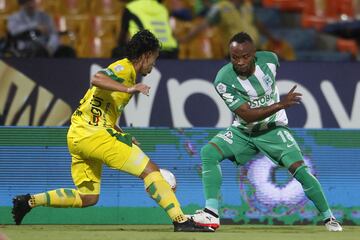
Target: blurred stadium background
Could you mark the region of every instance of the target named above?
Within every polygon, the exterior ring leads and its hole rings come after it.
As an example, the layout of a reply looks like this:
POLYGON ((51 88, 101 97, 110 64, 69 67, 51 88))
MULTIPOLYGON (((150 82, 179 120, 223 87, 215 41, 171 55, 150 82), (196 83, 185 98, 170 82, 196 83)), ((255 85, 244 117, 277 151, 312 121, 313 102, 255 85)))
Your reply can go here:
MULTIPOLYGON (((244 2, 251 2, 255 16, 275 37, 279 37, 287 41, 295 53, 294 60, 349 61, 358 59, 358 52, 360 4, 359 0, 244 0, 244 2)), ((112 56, 112 50, 116 47, 121 27, 121 19, 126 3, 131 1, 118 0, 35 0, 41 10, 51 15, 59 32, 61 43, 74 48, 79 58, 108 58, 112 56)), ((200 24, 204 20, 203 9, 204 2, 217 2, 217 0, 163 0, 162 2, 169 11, 172 30, 175 37, 179 37, 188 31, 192 26, 200 24)), ((219 27, 215 25, 207 28, 192 41, 179 44, 179 59, 223 59, 225 56, 220 47, 223 40, 219 34, 219 27)), ((0 38, 6 39, 8 35, 6 26, 8 17, 20 8, 16 0, 0 0, 0 38)), ((262 37, 263 48, 269 47, 266 43, 266 38, 262 37)), ((7 53, 1 54, 6 57, 7 53)))
MULTIPOLYGON (((18 228, 12 228, 11 212, 11 198, 15 195, 28 192, 33 193, 60 187, 71 187, 70 160, 66 145, 66 132, 70 117, 89 84, 90 76, 113 61, 112 50, 116 46, 121 24, 120 20, 126 2, 115 0, 36 0, 40 7, 54 18, 62 43, 72 47, 76 50, 77 58, 16 58, 5 52, 1 52, 0 67, 0 222, 0 232, 4 232, 14 239, 23 239, 18 228)), ((294 83, 304 95, 303 105, 287 110, 290 124, 312 170, 320 180, 336 216, 352 234, 344 235, 339 239, 356 239, 360 217, 360 79, 360 66, 358 62, 358 41, 360 1, 354 0, 253 0, 255 15, 273 34, 286 40, 294 50, 295 58, 290 61, 282 60, 278 73, 278 83, 281 95, 286 93, 294 83)), ((174 172, 178 180, 178 197, 186 212, 190 213, 203 206, 199 150, 219 129, 227 127, 233 118, 214 90, 211 83, 217 71, 226 61, 226 56, 219 49, 221 40, 216 25, 206 29, 192 41, 179 44, 179 60, 160 59, 152 73, 141 80, 151 86, 151 97, 138 96, 129 103, 119 123, 140 140, 143 150, 159 165, 174 172)), ((289 239, 287 233, 294 230, 290 225, 319 225, 321 221, 315 209, 306 199, 300 188, 285 170, 276 168, 262 156, 258 156, 243 168, 236 168, 227 160, 222 164, 224 176, 220 214, 224 223, 243 226, 225 227, 216 238, 233 239, 228 233, 249 234, 247 239, 262 239, 274 230, 276 239, 289 239), (287 225, 287 228, 266 229, 263 225, 287 225), (245 224, 262 224, 252 228, 245 224), (250 235, 253 230, 260 235, 250 235), (266 170, 255 171, 259 167, 266 170)), ((23 224, 124 224, 124 229, 113 228, 109 231, 137 232, 125 224, 169 224, 167 217, 145 194, 142 183, 129 176, 104 168, 102 194, 98 206, 86 209, 52 209, 40 208, 30 213, 23 224)), ((178 6, 174 1, 163 1, 171 16, 170 21, 175 35, 181 35, 203 20, 196 13, 197 1, 184 1, 178 6), (176 6, 190 7, 195 17, 187 20, 176 18, 176 6)), ((8 16, 19 8, 16 0, 0 0, 0 49, 7 40, 6 23, 8 16)), ((305 229, 297 226, 302 237, 332 239, 331 235, 321 235, 324 230, 316 227, 305 229)), ((166 227, 139 227, 139 233, 148 231, 161 234, 149 235, 150 239, 170 239, 158 232, 170 231, 166 227)), ((43 227, 21 229, 21 234, 39 233, 43 227)), ((139 240, 144 236, 135 234, 139 240)), ((263 38, 264 48, 267 41, 263 38)))

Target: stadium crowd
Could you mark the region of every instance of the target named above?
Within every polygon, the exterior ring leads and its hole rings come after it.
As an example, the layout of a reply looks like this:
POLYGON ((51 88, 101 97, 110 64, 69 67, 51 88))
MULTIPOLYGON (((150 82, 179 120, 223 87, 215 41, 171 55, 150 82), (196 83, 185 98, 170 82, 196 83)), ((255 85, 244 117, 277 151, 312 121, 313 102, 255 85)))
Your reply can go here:
POLYGON ((161 58, 194 59, 225 59, 228 54, 224 48, 233 32, 245 31, 250 33, 255 40, 259 50, 268 50, 276 52, 282 60, 358 61, 360 1, 355 0, 182 0, 53 0, 0 0, 0 57, 68 57, 91 58, 122 58, 125 44, 136 31, 143 28, 150 29, 162 42, 161 58))

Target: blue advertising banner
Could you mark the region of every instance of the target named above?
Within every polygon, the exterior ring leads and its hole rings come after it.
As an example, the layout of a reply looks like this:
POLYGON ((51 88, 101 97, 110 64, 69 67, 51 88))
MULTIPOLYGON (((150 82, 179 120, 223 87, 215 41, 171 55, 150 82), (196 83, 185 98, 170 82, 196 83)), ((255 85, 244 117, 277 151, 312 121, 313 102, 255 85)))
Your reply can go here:
MULTIPOLYGON (((0 61, 0 125, 51 126, 68 125, 70 117, 88 88, 91 75, 100 69, 110 64, 112 60, 95 59, 7 59, 0 61)), ((121 120, 121 125, 143 127, 155 126, 176 127, 226 127, 231 124, 233 117, 212 86, 212 82, 218 71, 227 61, 193 61, 159 60, 151 74, 139 80, 151 86, 150 97, 138 95, 130 101, 121 120)), ((321 128, 360 128, 360 63, 327 63, 283 62, 278 70, 277 79, 278 86, 281 94, 286 94, 294 84, 298 85, 297 91, 303 94, 302 104, 291 108, 287 110, 290 127, 321 128)))
MULTIPOLYGON (((299 182, 293 178, 285 168, 279 168, 263 155, 259 154, 243 166, 236 167, 230 160, 221 161, 223 179, 221 191, 220 214, 222 223, 306 224, 322 223, 322 218, 312 202, 308 200, 299 182)), ((13 222, 11 218, 11 199, 16 195, 29 193, 33 194, 60 188, 74 188, 70 172, 71 160, 66 144, 67 127, 50 128, 38 127, 0 127, 0 224, 9 224, 13 222)), ((360 130, 324 129, 294 129, 293 133, 303 152, 305 160, 310 170, 319 180, 330 205, 336 217, 345 224, 360 224, 360 130)), ((171 223, 165 213, 146 193, 143 181, 135 177, 103 166, 100 199, 96 206, 83 209, 61 209, 40 207, 31 211, 24 221, 25 224, 144 224, 171 223)), ((190 128, 180 129, 158 128, 129 128, 125 130, 137 138, 141 143, 141 148, 159 166, 173 172, 177 179, 177 187, 176 194, 186 214, 204 207, 204 199, 201 179, 202 169, 200 155, 200 149, 221 129, 209 128, 190 128)))

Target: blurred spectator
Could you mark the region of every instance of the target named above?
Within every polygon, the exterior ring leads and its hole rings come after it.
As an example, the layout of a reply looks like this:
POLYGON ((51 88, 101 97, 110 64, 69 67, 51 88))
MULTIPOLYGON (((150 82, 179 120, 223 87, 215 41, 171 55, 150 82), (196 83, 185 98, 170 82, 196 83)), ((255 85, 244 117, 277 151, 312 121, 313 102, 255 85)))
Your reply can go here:
POLYGON ((182 21, 191 21, 193 18, 194 1, 192 0, 165 0, 164 3, 164 4, 170 12, 170 15, 175 18, 182 21))
POLYGON ((59 49, 59 36, 53 20, 48 14, 37 9, 37 5, 36 0, 18 0, 21 9, 9 16, 7 27, 9 35, 9 41, 14 45, 12 49, 13 55, 20 57, 45 57, 56 56, 63 57, 67 56, 71 57, 75 56, 75 52, 71 48, 64 46, 59 49))
POLYGON ((251 0, 221 0, 214 4, 212 0, 202 0, 203 7, 198 11, 200 16, 205 16, 204 22, 194 27, 184 36, 179 39, 182 43, 189 41, 206 28, 212 25, 218 25, 222 35, 224 52, 228 55, 228 42, 233 35, 240 32, 247 32, 252 38, 256 47, 260 49, 264 47, 268 50, 276 52, 281 59, 288 60, 295 60, 295 54, 291 45, 283 40, 278 39, 273 36, 264 25, 259 22, 255 17, 252 2, 251 0), (267 42, 263 45, 261 43, 261 33, 264 38, 265 36, 267 42))
POLYGON ((121 25, 121 29, 118 42, 118 46, 113 50, 113 57, 117 58, 124 57, 124 50, 127 42, 135 33, 142 29, 148 29, 161 41, 162 47, 160 53, 159 58, 177 58, 178 54, 178 44, 175 38, 173 37, 170 25, 169 13, 166 7, 160 2, 156 0, 135 0, 127 3, 122 16, 121 25))

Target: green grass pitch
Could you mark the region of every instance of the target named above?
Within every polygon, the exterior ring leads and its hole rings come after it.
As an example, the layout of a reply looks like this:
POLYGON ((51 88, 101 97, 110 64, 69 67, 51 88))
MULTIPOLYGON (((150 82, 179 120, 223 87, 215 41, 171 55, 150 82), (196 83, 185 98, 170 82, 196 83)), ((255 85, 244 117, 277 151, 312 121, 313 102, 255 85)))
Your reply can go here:
POLYGON ((174 233, 171 225, 22 225, 18 226, 12 225, 1 225, 0 232, 6 235, 9 240, 104 240, 176 240, 248 240, 327 240, 360 240, 360 226, 344 226, 344 232, 327 232, 324 226, 277 226, 255 225, 223 225, 219 230, 214 233, 174 233))

